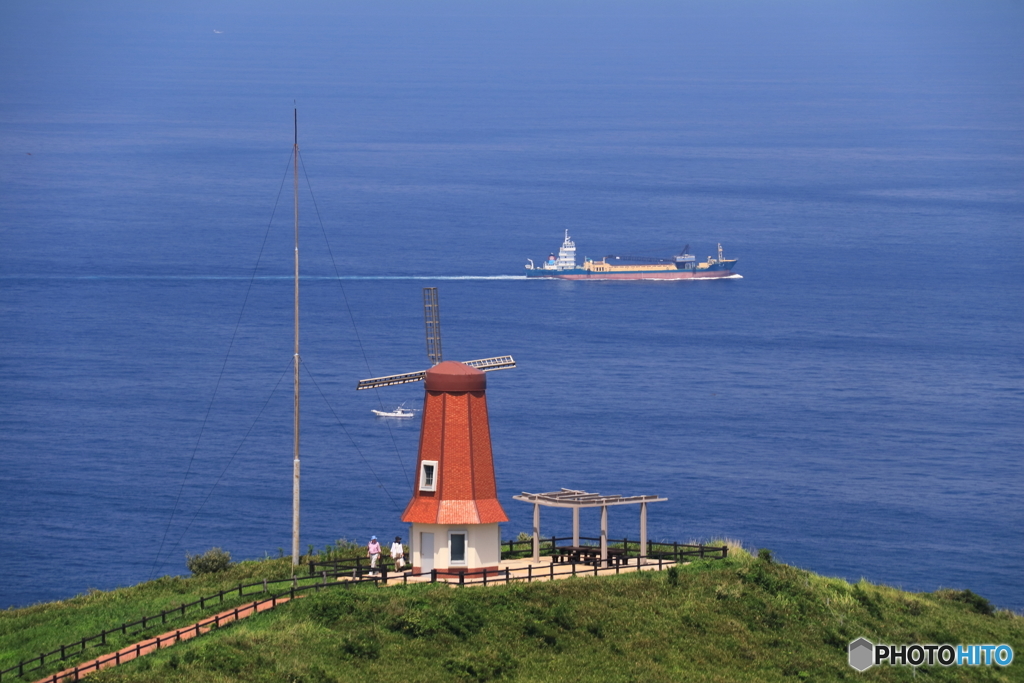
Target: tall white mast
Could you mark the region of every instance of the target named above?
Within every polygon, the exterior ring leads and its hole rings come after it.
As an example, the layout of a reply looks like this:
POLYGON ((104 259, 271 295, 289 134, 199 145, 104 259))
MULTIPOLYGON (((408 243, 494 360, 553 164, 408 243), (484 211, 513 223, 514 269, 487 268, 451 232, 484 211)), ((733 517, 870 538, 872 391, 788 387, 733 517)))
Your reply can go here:
POLYGON ((294 231, 295 235, 294 264, 294 426, 293 466, 292 565, 299 565, 300 545, 299 529, 300 525, 300 382, 299 327, 299 206, 298 183, 298 160, 299 148, 297 140, 297 109, 294 109, 294 147, 293 151, 294 169, 294 231))

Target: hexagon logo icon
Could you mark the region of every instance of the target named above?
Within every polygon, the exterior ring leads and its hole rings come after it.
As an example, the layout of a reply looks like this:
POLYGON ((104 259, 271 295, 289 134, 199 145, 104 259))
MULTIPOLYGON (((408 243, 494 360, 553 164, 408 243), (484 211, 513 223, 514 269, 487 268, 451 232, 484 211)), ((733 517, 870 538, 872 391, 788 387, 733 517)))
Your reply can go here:
POLYGON ((848 644, 848 661, 850 666, 860 672, 865 671, 873 665, 873 656, 874 644, 862 637, 848 644))

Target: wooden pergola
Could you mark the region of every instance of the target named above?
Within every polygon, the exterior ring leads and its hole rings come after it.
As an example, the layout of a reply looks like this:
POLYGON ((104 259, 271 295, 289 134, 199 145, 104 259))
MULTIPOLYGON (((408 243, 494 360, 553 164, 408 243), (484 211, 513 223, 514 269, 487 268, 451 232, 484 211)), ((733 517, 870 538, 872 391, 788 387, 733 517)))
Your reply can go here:
POLYGON ((559 491, 543 493, 532 493, 524 492, 519 495, 513 496, 514 500, 530 503, 534 505, 533 526, 533 562, 540 562, 540 507, 572 508, 573 512, 573 546, 579 546, 579 512, 581 508, 601 507, 600 561, 603 566, 607 566, 608 556, 608 506, 617 505, 640 504, 640 554, 644 556, 647 545, 647 503, 662 502, 669 500, 655 495, 648 495, 624 497, 617 495, 606 496, 601 494, 563 488, 559 491))

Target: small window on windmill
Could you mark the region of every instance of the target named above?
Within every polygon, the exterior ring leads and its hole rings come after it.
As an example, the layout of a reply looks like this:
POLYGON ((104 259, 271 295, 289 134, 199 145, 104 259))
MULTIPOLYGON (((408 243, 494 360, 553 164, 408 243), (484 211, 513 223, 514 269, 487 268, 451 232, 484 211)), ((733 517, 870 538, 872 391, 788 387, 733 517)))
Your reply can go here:
POLYGON ((420 491, 436 491, 437 467, 437 461, 425 461, 421 462, 420 491))

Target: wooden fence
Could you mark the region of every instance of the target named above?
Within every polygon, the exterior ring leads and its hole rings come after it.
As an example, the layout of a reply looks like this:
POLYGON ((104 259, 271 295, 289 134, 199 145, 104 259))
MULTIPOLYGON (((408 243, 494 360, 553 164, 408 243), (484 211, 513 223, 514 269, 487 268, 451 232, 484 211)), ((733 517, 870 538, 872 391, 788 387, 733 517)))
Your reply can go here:
MULTIPOLYGON (((166 625, 168 618, 183 617, 196 606, 201 611, 214 604, 221 605, 227 596, 238 597, 271 593, 267 598, 233 609, 233 620, 237 620, 239 613, 275 607, 283 598, 293 599, 297 591, 320 590, 330 587, 370 583, 387 585, 398 577, 389 577, 388 564, 382 559, 378 566, 379 574, 370 574, 369 562, 363 559, 309 562, 309 576, 271 580, 239 585, 159 613, 132 621, 70 643, 0 671, 0 681, 24 675, 81 654, 91 647, 106 647, 108 635, 128 636, 131 630, 137 636, 155 624, 166 625), (270 588, 282 584, 290 584, 287 590, 272 594, 270 588), (339 581, 342 576, 350 580, 339 581)), ((552 561, 544 568, 529 565, 523 569, 449 571, 440 575, 436 570, 414 574, 410 571, 399 574, 404 585, 411 579, 429 577, 431 582, 446 582, 460 586, 504 584, 585 575, 617 574, 632 567, 653 570, 656 559, 658 571, 667 563, 686 561, 694 558, 723 559, 728 556, 728 547, 648 542, 647 554, 641 554, 639 542, 623 539, 608 546, 622 549, 627 553, 624 562, 602 567, 600 563, 558 562, 552 561)), ((170 640, 177 642, 185 637, 195 637, 203 629, 220 626, 220 618, 211 618, 153 640, 146 645, 135 643, 139 655, 160 647, 170 640)), ((111 663, 120 665, 124 650, 119 650, 105 659, 101 658, 88 663, 88 668, 78 668, 44 679, 50 683, 72 680, 111 663)), ((522 553, 517 547, 527 543, 532 556, 532 539, 527 541, 508 541, 503 543, 502 559, 513 559, 522 553)), ((554 554, 559 543, 572 541, 572 537, 551 537, 541 540, 546 555, 554 554)), ((599 538, 581 537, 580 541, 595 542, 599 538)))

